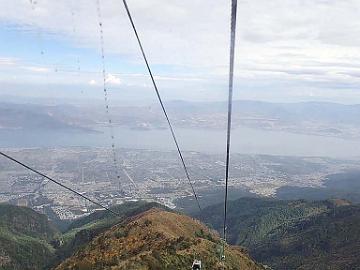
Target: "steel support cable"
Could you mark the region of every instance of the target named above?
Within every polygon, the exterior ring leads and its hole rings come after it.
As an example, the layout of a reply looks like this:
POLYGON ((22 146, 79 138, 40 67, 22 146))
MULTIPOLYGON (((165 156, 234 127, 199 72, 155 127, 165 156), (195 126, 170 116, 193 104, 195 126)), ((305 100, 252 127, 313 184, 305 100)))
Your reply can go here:
POLYGON ((145 63, 153 85, 155 91, 163 112, 165 116, 167 122, 174 142, 176 146, 180 159, 188 181, 190 185, 198 207, 200 211, 202 210, 199 202, 198 197, 195 191, 193 183, 191 181, 187 167, 181 151, 173 128, 164 105, 151 69, 148 61, 141 41, 136 28, 131 14, 128 6, 126 0, 122 0, 130 22, 135 35, 142 54, 143 59, 145 63))
POLYGON ((120 216, 120 215, 107 207, 101 204, 71 188, 44 174, 14 158, 0 151, 0 155, 1 155, 9 160, 10 160, 33 172, 47 179, 61 187, 68 190, 69 191, 98 206, 116 216, 120 216))
POLYGON ((236 28, 237 4, 237 0, 231 0, 231 26, 230 49, 230 53, 229 74, 229 78, 228 101, 228 108, 227 131, 226 156, 225 186, 224 207, 223 239, 224 241, 223 252, 223 259, 224 257, 224 252, 225 245, 227 238, 227 213, 228 191, 229 170, 230 154, 231 131, 232 115, 232 109, 233 87, 233 83, 235 52, 236 28))
POLYGON ((119 186, 120 191, 123 191, 123 187, 120 178, 120 177, 117 154, 116 153, 115 138, 112 120, 111 121, 110 108, 108 94, 107 83, 106 79, 107 73, 106 75, 105 60, 104 37, 103 24, 102 15, 101 11, 100 0, 96 0, 96 4, 98 20, 99 28, 99 34, 101 50, 102 77, 103 81, 103 91, 104 95, 105 107, 106 114, 108 118, 108 124, 110 131, 111 144, 112 154, 113 165, 115 170, 115 172, 119 186))
MULTIPOLYGON (((74 7, 71 7, 71 17, 72 29, 73 39, 75 39, 77 34, 76 28, 75 17, 74 7)), ((80 61, 79 54, 77 54, 76 57, 76 65, 77 69, 76 70, 76 74, 78 82, 79 84, 80 82, 80 72, 81 70, 80 65, 80 61)), ((81 93, 83 93, 83 90, 80 90, 81 93)), ((58 69, 57 70, 58 72, 58 69)))

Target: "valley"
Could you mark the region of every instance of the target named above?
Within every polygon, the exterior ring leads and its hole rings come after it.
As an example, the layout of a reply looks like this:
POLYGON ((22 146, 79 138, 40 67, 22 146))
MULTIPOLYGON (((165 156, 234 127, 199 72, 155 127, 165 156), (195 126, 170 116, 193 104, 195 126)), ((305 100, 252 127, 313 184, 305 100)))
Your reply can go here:
MULTIPOLYGON (((74 148, 46 148, 8 149, 8 153, 33 166, 39 170, 84 194, 108 206, 139 199, 158 202, 172 208, 180 209, 187 212, 195 211, 191 189, 179 164, 178 156, 175 152, 132 149, 118 149, 120 181, 116 181, 116 172, 110 159, 111 155, 110 150, 106 148, 72 147, 74 148)), ((230 184, 230 199, 236 199, 243 196, 264 197, 276 197, 290 200, 294 196, 289 190, 296 189, 298 198, 321 199, 336 197, 356 200, 359 191, 357 174, 360 169, 360 163, 356 160, 344 160, 316 157, 299 157, 233 154, 231 160, 232 164, 230 184), (340 182, 336 185, 344 186, 345 190, 338 189, 337 193, 327 192, 327 178, 337 174, 344 174, 343 178, 338 177, 345 185, 340 182), (310 197, 308 190, 312 190, 327 193, 322 196, 316 196, 310 197), (348 172, 353 172, 351 177, 348 181, 346 176, 348 172), (297 192, 303 188, 304 192, 297 192)), ((0 159, 0 202, 10 202, 17 205, 28 206, 55 219, 64 220, 70 220, 86 215, 96 210, 94 206, 68 192, 60 187, 5 160, 0 159)), ((224 184, 223 179, 224 164, 222 155, 216 154, 206 154, 192 151, 184 153, 195 188, 204 207, 222 201, 224 184)))

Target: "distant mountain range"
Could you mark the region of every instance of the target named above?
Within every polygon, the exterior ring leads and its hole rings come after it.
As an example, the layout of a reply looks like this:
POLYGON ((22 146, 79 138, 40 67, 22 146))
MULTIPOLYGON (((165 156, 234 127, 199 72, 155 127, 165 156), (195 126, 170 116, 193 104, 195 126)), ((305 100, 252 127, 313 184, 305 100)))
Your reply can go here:
MULTIPOLYGON (((233 103, 233 127, 242 126, 270 130, 287 131, 296 133, 329 136, 359 138, 360 110, 360 105, 347 105, 332 103, 306 102, 302 103, 272 103, 256 101, 238 101, 233 103)), ((91 105, 58 105, 54 106, 35 104, 24 104, 0 103, 0 129, 27 129, 31 128, 54 129, 67 129, 93 131, 99 127, 106 125, 108 119, 104 108, 101 104, 91 105)), ((199 102, 171 101, 166 103, 170 118, 177 127, 192 128, 208 128, 217 129, 225 127, 226 121, 226 102, 199 102)), ((136 129, 150 129, 167 128, 163 116, 158 104, 148 106, 114 106, 109 109, 113 124, 136 129)))
MULTIPOLYGON (((275 103, 256 101, 237 100, 233 102, 233 127, 243 126, 268 130, 278 130, 304 134, 311 134, 327 136, 360 137, 353 129, 358 131, 360 122, 360 105, 346 105, 333 103, 317 102, 285 103, 275 103)), ((220 128, 225 127, 227 104, 224 102, 200 103, 195 103, 180 101, 168 102, 168 108, 170 112, 179 125, 190 126, 196 126, 208 128, 220 128)))
POLYGON ((45 105, 23 104, 0 103, 0 132, 4 130, 32 130, 36 129, 41 130, 57 130, 90 131, 92 130, 88 127, 94 124, 84 113, 80 108, 68 105, 52 106, 45 105))
MULTIPOLYGON (((242 198, 228 203, 228 239, 230 243, 246 247, 255 260, 279 270, 294 269, 316 269, 320 270, 330 269, 349 270, 360 269, 360 205, 352 205, 348 202, 343 200, 313 201, 296 200, 286 201, 258 198, 242 198)), ((223 204, 208 207, 196 217, 220 232, 222 228, 223 204)))

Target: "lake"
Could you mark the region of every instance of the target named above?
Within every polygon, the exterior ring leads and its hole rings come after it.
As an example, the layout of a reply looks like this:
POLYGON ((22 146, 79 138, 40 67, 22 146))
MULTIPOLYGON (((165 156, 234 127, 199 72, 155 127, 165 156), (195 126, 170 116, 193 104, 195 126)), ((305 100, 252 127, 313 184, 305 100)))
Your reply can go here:
MULTIPOLYGON (((278 155, 305 156, 324 156, 342 158, 360 157, 360 140, 354 140, 312 135, 307 135, 278 131, 268 131, 242 127, 233 130, 232 135, 232 152, 241 153, 278 155)), ((109 130, 105 128, 96 133, 81 131, 45 130, 33 130, 29 131, 19 130, 0 130, 0 147, 4 148, 9 147, 68 147, 77 146, 100 147, 109 147, 111 144, 109 130)), ((121 148, 130 148, 160 150, 175 150, 174 144, 171 138, 169 130, 165 129, 153 130, 136 130, 123 127, 116 127, 114 130, 116 141, 116 147, 121 148)), ((225 140, 226 136, 225 131, 206 129, 189 129, 179 128, 174 131, 176 131, 181 149, 188 151, 196 151, 208 153, 224 153, 225 149, 225 140)))

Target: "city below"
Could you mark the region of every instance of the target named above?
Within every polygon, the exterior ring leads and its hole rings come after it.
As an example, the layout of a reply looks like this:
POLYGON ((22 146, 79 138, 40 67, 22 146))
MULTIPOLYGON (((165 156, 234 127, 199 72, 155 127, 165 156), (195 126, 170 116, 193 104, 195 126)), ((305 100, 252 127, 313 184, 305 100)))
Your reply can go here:
MULTIPOLYGON (((117 168, 113 163, 111 150, 107 148, 47 148, 7 149, 6 151, 23 162, 30 165, 49 176, 100 203, 110 207, 127 201, 138 200, 156 201, 171 208, 186 208, 193 200, 193 195, 176 152, 147 150, 118 149, 116 154, 118 159, 117 168)), ((286 187, 303 188, 322 188, 329 175, 350 171, 360 170, 360 164, 357 159, 347 160, 342 160, 318 157, 301 157, 258 155, 233 154, 231 158, 230 185, 230 193, 233 197, 248 196, 279 197, 278 191, 286 187)), ((9 202, 17 205, 30 207, 39 212, 47 214, 51 219, 70 220, 89 214, 98 208, 85 200, 45 179, 22 168, 18 165, 4 159, 0 159, 0 202, 9 202)), ((217 154, 205 154, 197 152, 184 152, 185 160, 188 166, 190 175, 201 204, 207 205, 222 197, 224 183, 224 156, 217 154)))

